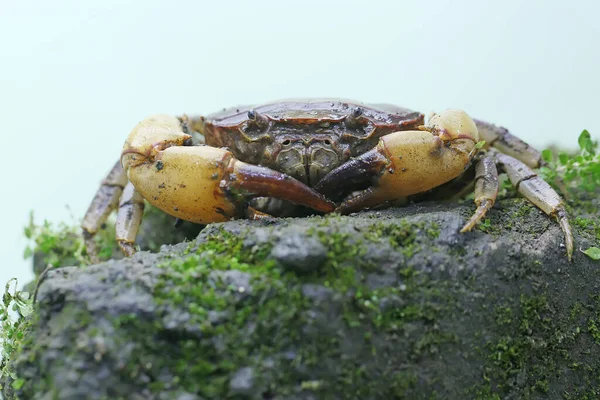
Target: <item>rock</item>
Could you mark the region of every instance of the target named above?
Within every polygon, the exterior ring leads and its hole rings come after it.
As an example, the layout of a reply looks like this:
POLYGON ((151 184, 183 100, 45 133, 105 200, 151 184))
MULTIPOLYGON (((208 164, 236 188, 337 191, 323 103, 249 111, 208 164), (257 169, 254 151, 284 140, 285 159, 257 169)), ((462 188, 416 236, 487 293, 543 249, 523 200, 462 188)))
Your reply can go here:
POLYGON ((325 260, 327 255, 326 249, 320 241, 313 237, 307 236, 297 231, 287 231, 281 238, 273 248, 271 252, 271 256, 284 267, 293 270, 304 272, 315 270, 321 267, 325 260))
MULTIPOLYGON (((3 376, 3 393, 6 399, 103 399, 107 398, 192 399, 465 399, 597 399, 600 387, 600 264, 577 251, 571 264, 567 261, 560 226, 518 198, 500 201, 489 214, 490 224, 464 235, 455 232, 474 210, 471 202, 463 205, 433 203, 352 215, 257 221, 236 221, 208 226, 195 241, 167 247, 157 253, 140 252, 133 257, 83 268, 67 267, 51 270, 39 288, 36 310, 19 354, 9 361, 11 377, 3 376)), ((577 249, 597 245, 594 232, 574 223, 577 249)))
POLYGON ((334 292, 333 290, 324 286, 313 284, 304 284, 301 289, 304 296, 313 300, 316 302, 320 302, 329 300, 333 296, 334 292))

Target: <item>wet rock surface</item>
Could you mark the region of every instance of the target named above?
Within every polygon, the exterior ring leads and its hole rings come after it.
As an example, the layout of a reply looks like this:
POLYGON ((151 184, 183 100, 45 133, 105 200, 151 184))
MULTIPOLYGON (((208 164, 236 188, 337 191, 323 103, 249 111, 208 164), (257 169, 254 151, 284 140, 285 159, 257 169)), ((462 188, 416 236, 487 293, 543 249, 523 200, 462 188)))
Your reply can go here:
POLYGON ((327 249, 317 238, 304 235, 296 231, 292 231, 287 235, 281 238, 273 248, 270 255, 277 260, 283 267, 301 272, 315 270, 321 267, 325 261, 327 256, 327 249))
MULTIPOLYGON (((130 259, 114 260, 86 268, 66 267, 50 271, 39 289, 36 314, 22 352, 11 363, 11 371, 22 381, 15 390, 9 378, 5 383, 5 397, 28 399, 206 399, 210 398, 261 399, 558 399, 599 398, 600 382, 600 265, 577 251, 571 264, 567 261, 560 226, 518 198, 498 202, 485 226, 466 235, 457 232, 473 210, 472 204, 424 204, 352 215, 259 221, 236 221, 206 226, 195 241, 162 247, 158 253, 140 252, 130 259)), ((576 230, 576 248, 598 245, 588 231, 576 230)))

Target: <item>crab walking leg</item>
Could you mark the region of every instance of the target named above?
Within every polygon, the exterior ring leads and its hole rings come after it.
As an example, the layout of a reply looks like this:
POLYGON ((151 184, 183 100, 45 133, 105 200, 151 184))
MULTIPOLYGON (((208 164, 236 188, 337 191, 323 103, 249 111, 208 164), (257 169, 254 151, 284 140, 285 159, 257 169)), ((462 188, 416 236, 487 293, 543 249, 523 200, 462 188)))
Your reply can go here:
POLYGON ((247 218, 251 220, 262 220, 274 218, 273 216, 267 213, 258 210, 251 206, 248 206, 245 213, 247 218))
POLYGON ((134 243, 142 219, 144 208, 144 201, 141 195, 135 189, 130 181, 123 191, 119 205, 116 223, 116 239, 119 246, 126 256, 132 256, 135 252, 134 243))
POLYGON ((235 159, 232 153, 227 150, 208 146, 183 146, 191 137, 182 131, 180 120, 170 116, 160 115, 143 120, 130 134, 125 144, 122 155, 122 163, 128 174, 129 179, 143 198, 158 208, 180 219, 203 224, 226 221, 237 216, 242 216, 248 199, 255 196, 261 196, 279 198, 323 212, 334 211, 335 205, 308 186, 282 173, 263 167, 245 163, 235 159))
POLYGON ((106 176, 97 192, 84 217, 82 223, 82 227, 85 244, 88 255, 93 263, 99 262, 97 255, 97 250, 93 238, 97 231, 106 221, 111 212, 118 207, 120 197, 124 187, 127 182, 127 177, 126 173, 123 169, 120 162, 117 162, 106 176))
POLYGON ((526 165, 522 162, 508 155, 502 154, 497 154, 496 159, 498 163, 506 172, 511 182, 521 194, 547 214, 557 219, 565 236, 565 242, 569 260, 572 260, 573 248, 573 237, 571 229, 563 203, 563 201, 553 188, 526 165))
POLYGON ((425 130, 396 132, 383 136, 375 148, 333 170, 320 181, 316 188, 327 196, 338 191, 349 193, 359 187, 370 183, 370 187, 342 203, 337 209, 340 213, 348 213, 375 206, 429 190, 449 181, 462 173, 474 154, 478 137, 475 125, 465 112, 458 110, 448 110, 431 118, 425 130))
POLYGON ((543 162, 540 152, 525 142, 510 133, 507 129, 479 120, 474 120, 477 126, 481 139, 486 142, 485 148, 494 147, 503 153, 511 156, 522 162, 531 168, 538 168, 543 162))
POLYGON ((476 164, 475 187, 475 201, 477 208, 473 216, 461 230, 462 233, 469 231, 480 221, 484 218, 486 214, 494 205, 499 190, 498 174, 494 159, 489 156, 485 156, 476 164))
MULTIPOLYGON (((486 141, 486 148, 493 147, 523 162, 531 168, 537 168, 547 165, 541 156, 541 153, 517 137, 509 133, 508 130, 483 121, 475 120, 482 139, 486 141)), ((568 199, 570 195, 562 178, 556 177, 553 183, 558 186, 563 196, 568 199)))

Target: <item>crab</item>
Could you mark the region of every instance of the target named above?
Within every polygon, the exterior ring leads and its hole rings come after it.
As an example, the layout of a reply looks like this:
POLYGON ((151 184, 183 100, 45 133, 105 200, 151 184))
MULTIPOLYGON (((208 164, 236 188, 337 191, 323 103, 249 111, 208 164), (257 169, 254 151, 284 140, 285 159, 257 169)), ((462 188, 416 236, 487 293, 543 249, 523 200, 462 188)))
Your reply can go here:
POLYGON ((424 114, 389 104, 371 105, 335 99, 281 101, 258 106, 233 108, 205 117, 155 115, 142 120, 130 133, 124 145, 121 157, 103 181, 83 220, 82 226, 88 252, 93 261, 97 261, 93 237, 114 209, 118 209, 116 224, 116 240, 127 257, 135 253, 135 238, 142 219, 144 200, 181 220, 205 224, 245 217, 254 219, 335 212, 347 214, 361 210, 388 206, 429 193, 446 193, 440 188, 474 188, 476 210, 460 232, 471 231, 493 206, 499 189, 498 168, 506 174, 517 191, 549 216, 556 218, 563 231, 568 259, 573 255, 573 238, 563 201, 554 189, 533 171, 543 163, 539 152, 501 127, 473 119, 462 110, 450 109, 431 116, 425 124, 424 114))

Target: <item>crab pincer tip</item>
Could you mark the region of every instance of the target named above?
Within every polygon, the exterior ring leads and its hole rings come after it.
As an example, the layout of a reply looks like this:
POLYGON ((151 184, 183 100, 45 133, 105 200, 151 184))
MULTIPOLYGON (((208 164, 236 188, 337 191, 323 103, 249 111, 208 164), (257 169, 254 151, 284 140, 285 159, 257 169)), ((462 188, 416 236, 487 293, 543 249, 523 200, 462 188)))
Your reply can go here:
POLYGON ((295 204, 305 206, 321 212, 328 213, 333 212, 335 208, 335 204, 327 199, 325 196, 303 183, 286 174, 264 167, 236 161, 233 168, 233 174, 229 174, 233 179, 230 184, 256 196, 265 197, 271 197, 289 201, 295 204))

